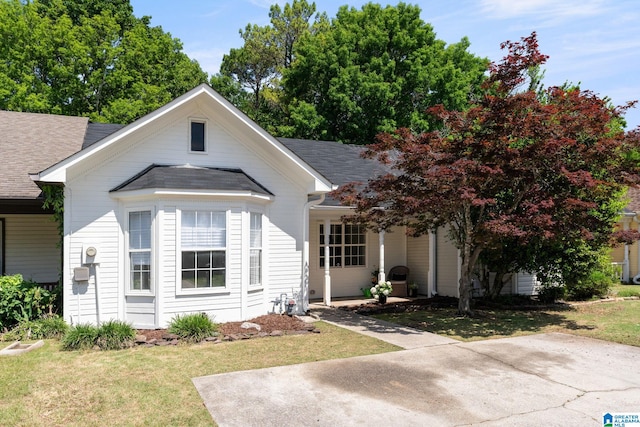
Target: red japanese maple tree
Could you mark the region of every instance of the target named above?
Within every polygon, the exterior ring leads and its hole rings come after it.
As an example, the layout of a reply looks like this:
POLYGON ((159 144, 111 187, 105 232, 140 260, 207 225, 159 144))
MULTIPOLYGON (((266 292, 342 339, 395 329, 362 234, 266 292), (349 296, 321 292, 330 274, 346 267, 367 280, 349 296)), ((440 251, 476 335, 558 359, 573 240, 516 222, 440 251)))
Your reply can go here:
POLYGON ((427 111, 441 121, 440 129, 418 135, 402 128, 391 134, 381 134, 364 155, 388 163, 393 172, 363 184, 353 183, 342 187, 336 193, 343 203, 355 207, 354 218, 380 230, 397 225, 406 225, 409 234, 416 236, 444 226, 448 230, 450 239, 461 252, 461 278, 459 284, 459 313, 470 314, 472 274, 482 253, 502 244, 507 238, 523 247, 569 236, 589 240, 602 235, 611 236, 616 215, 606 214, 599 207, 623 193, 626 185, 637 182, 640 169, 630 153, 637 153, 638 142, 637 133, 625 134, 620 123, 623 112, 632 105, 612 108, 607 101, 588 91, 564 87, 552 87, 540 92, 524 88, 529 70, 544 63, 547 57, 539 52, 536 33, 517 42, 506 42, 501 46, 509 52, 500 63, 491 65, 488 77, 483 85, 484 95, 472 101, 468 111, 450 111, 439 105, 427 111))

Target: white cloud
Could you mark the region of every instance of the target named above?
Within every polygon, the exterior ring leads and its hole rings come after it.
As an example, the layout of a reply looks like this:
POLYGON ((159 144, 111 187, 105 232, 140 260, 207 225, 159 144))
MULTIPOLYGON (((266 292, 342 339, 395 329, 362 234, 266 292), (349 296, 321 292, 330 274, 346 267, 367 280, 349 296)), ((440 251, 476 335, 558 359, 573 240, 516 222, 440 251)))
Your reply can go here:
POLYGON ((603 13, 605 3, 601 0, 565 0, 561 1, 555 0, 480 0, 481 11, 492 19, 507 19, 525 17, 535 17, 545 20, 561 21, 565 19, 584 16, 592 16, 603 13))

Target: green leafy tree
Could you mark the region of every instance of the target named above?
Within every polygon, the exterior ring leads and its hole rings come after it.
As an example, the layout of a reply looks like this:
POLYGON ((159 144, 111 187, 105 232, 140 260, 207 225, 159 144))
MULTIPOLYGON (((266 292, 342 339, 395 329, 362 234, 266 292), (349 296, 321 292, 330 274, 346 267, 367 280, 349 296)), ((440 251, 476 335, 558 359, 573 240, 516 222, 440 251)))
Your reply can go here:
POLYGON ((288 101, 290 122, 286 125, 291 136, 328 139, 360 144, 372 143, 377 133, 403 127, 418 131, 428 130, 432 125, 423 112, 429 107, 440 103, 451 109, 465 109, 470 95, 482 80, 488 61, 468 53, 469 42, 465 37, 458 43, 447 46, 443 41, 437 39, 433 28, 420 18, 420 7, 400 3, 396 6, 385 6, 369 3, 360 10, 343 6, 331 22, 318 22, 314 29, 296 44, 295 59, 284 73, 283 87, 288 101))
MULTIPOLYGON (((310 22, 316 10, 315 3, 310 4, 305 0, 295 0, 291 3, 286 3, 283 9, 278 5, 273 5, 270 9, 271 24, 266 26, 248 25, 239 32, 244 42, 242 47, 231 49, 229 53, 223 57, 220 74, 237 82, 241 88, 249 94, 252 102, 247 105, 246 98, 241 96, 235 90, 230 100, 238 107, 272 133, 279 133, 278 129, 285 120, 287 113, 287 105, 282 98, 281 78, 283 71, 291 65, 295 58, 295 46, 300 39, 310 32, 310 22)), ((225 89, 231 88, 222 80, 216 79, 213 86, 223 84, 225 89)))
POLYGON ((10 110, 88 116, 95 121, 129 123, 199 84, 207 81, 207 76, 196 62, 189 59, 182 51, 182 44, 160 28, 150 26, 148 16, 139 19, 134 16, 128 0, 104 1, 37 0, 23 3, 18 0, 0 0, 0 79, 0 108, 10 110))

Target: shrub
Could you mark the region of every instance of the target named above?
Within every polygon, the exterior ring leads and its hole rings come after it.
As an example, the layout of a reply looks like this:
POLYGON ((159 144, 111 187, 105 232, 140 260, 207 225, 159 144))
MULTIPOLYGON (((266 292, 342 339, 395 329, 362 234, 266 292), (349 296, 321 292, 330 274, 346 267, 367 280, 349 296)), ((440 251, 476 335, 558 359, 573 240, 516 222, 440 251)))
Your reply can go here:
POLYGON ((54 315, 46 315, 39 319, 21 322, 3 336, 3 340, 8 341, 15 340, 38 339, 59 339, 65 334, 68 329, 68 325, 66 323, 60 316, 54 315))
POLYGON ((538 290, 538 300, 543 303, 553 303, 560 300, 564 299, 566 291, 565 287, 561 285, 553 284, 543 284, 538 290))
POLYGON ((64 336, 62 340, 62 350, 82 350, 91 349, 96 343, 98 336, 98 328, 89 324, 78 324, 78 325, 71 327, 64 336))
POLYGON ((114 350, 126 348, 133 346, 135 337, 135 331, 132 326, 124 322, 116 320, 112 320, 102 324, 98 330, 98 334, 96 343, 101 350, 114 350))
POLYGON ((56 294, 40 287, 38 284, 32 281, 25 281, 20 274, 9 276, 0 276, 0 329, 9 328, 21 322, 32 320, 42 317, 45 314, 54 311, 54 306, 56 299, 56 294))
POLYGON ((218 325, 213 322, 205 313, 194 313, 196 314, 176 315, 171 321, 169 325, 169 332, 175 334, 188 341, 194 342, 198 342, 214 334, 218 329, 218 325))
POLYGON ((611 286, 614 284, 610 274, 606 271, 594 270, 587 277, 568 283, 567 284, 567 297, 571 300, 586 300, 595 297, 599 298, 607 295, 611 286))

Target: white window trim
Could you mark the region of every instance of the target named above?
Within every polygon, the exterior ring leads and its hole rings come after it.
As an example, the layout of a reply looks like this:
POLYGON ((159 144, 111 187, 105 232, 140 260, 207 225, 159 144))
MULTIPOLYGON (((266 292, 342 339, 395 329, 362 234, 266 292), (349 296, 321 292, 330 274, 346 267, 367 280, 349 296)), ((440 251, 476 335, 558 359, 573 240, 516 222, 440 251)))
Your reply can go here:
MULTIPOLYGON (((329 225, 335 225, 339 224, 342 225, 341 231, 342 235, 342 244, 332 246, 339 246, 342 248, 341 259, 342 262, 340 266, 329 266, 330 269, 347 269, 368 268, 369 262, 368 262, 370 250, 369 249, 369 233, 365 230, 364 235, 365 233, 365 263, 362 265, 352 265, 346 266, 344 265, 345 253, 345 246, 360 246, 358 245, 347 245, 344 243, 345 237, 345 224, 339 221, 331 221, 329 225)), ((319 251, 316 260, 317 268, 324 271, 325 267, 321 265, 320 260, 324 254, 324 249, 325 245, 320 243, 322 234, 319 229, 325 225, 323 221, 317 221, 316 226, 316 231, 318 236, 317 245, 319 251)), ((325 263, 331 261, 325 260, 325 263)))
POLYGON ((175 279, 176 295, 180 295, 184 296, 189 295, 204 295, 227 294, 231 293, 229 284, 230 276, 229 272, 230 266, 230 250, 229 246, 231 211, 228 207, 224 208, 216 206, 182 206, 176 208, 176 240, 175 279), (182 211, 194 211, 221 212, 225 212, 225 225, 226 229, 225 238, 225 287, 196 288, 182 288, 182 248, 181 233, 182 211))
POLYGON ((267 237, 265 233, 265 214, 260 210, 252 209, 248 209, 249 227, 249 241, 247 244, 249 253, 248 266, 249 275, 248 280, 249 289, 247 290, 250 292, 264 289, 265 273, 265 244, 267 237), (259 248, 255 248, 251 246, 250 236, 251 226, 251 214, 256 214, 260 215, 261 221, 261 244, 259 248), (261 251, 260 258, 260 282, 256 284, 251 284, 250 280, 251 276, 251 249, 258 249, 261 251))
POLYGON ((208 153, 209 143, 208 133, 209 131, 209 124, 207 119, 196 117, 190 117, 188 123, 188 134, 187 143, 188 153, 193 154, 198 154, 200 155, 208 153), (192 141, 191 136, 192 138, 191 132, 193 122, 200 123, 204 124, 204 151, 196 151, 192 150, 192 141))
POLYGON ((155 279, 157 275, 156 250, 156 234, 155 230, 156 218, 156 214, 155 207, 151 205, 146 205, 142 206, 134 206, 125 208, 125 224, 124 241, 125 249, 124 253, 125 263, 125 296, 155 296, 156 290, 156 286, 155 279), (129 245, 129 216, 131 212, 142 212, 149 211, 151 216, 151 232, 150 255, 150 261, 151 265, 150 272, 150 290, 135 290, 131 288, 131 273, 129 253, 130 250, 129 245))

